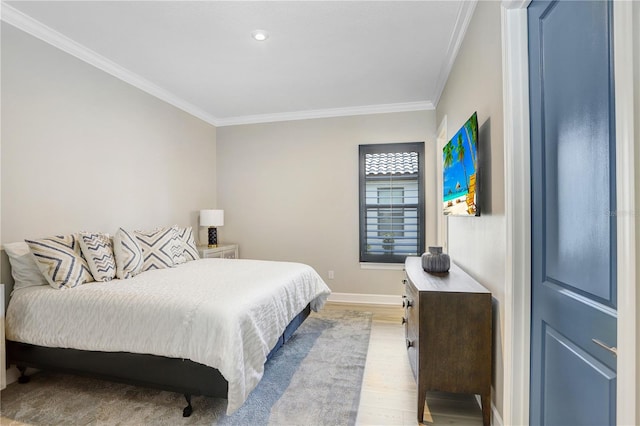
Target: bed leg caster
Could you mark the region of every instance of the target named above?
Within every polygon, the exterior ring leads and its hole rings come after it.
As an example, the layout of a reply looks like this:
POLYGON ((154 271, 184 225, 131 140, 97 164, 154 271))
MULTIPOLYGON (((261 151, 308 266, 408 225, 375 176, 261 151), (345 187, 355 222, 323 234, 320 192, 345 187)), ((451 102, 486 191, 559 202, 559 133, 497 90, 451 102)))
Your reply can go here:
POLYGON ((191 404, 191 395, 186 394, 184 395, 188 405, 183 410, 183 417, 190 417, 193 411, 193 408, 191 404))
POLYGON ((19 366, 17 367, 20 373, 20 375, 18 379, 18 383, 23 384, 25 384, 29 382, 30 381, 30 377, 25 374, 26 370, 26 367, 22 366, 19 366))

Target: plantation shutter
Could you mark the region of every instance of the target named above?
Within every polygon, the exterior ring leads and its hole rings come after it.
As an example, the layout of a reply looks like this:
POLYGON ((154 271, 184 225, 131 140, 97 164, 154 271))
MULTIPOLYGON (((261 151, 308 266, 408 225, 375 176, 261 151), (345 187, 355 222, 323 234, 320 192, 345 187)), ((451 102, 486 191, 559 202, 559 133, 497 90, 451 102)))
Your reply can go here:
POLYGON ((424 153, 424 142, 414 143, 371 145, 360 145, 360 262, 403 263, 406 257, 420 255, 424 252, 424 153))

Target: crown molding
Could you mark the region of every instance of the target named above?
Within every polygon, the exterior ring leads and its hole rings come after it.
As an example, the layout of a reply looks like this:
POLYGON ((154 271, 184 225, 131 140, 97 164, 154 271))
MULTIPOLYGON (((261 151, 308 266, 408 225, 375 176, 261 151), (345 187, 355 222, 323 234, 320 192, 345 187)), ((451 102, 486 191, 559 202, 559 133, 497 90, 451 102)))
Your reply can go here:
POLYGON ((104 57, 83 45, 78 43, 7 4, 2 1, 0 18, 3 22, 7 23, 69 54, 121 80, 210 124, 217 126, 217 118, 166 90, 154 84, 140 76, 104 57))
MULTIPOLYGON (((2 1, 0 12, 0 19, 4 22, 17 28, 79 59, 115 77, 216 127, 247 124, 336 117, 413 111, 434 110, 436 105, 430 101, 384 104, 278 113, 241 116, 222 118, 216 117, 142 77, 110 60, 85 46, 60 33, 7 4, 2 1)), ((453 62, 455 55, 448 60, 447 76, 453 62)), ((464 28, 469 24, 467 18, 464 28)), ((461 10, 470 8, 462 6, 461 10)), ((457 19, 460 20, 461 11, 457 19)), ((441 87, 437 95, 441 94, 441 87)))
POLYGON ((226 118, 219 118, 217 122, 219 127, 226 126, 264 123, 299 120, 361 115, 401 112, 432 110, 436 109, 431 101, 424 102, 414 102, 387 104, 371 105, 355 107, 350 107, 302 111, 270 114, 264 114, 232 117, 226 118))
POLYGON ((463 1, 460 6, 454 27, 447 50, 446 58, 440 71, 437 81, 435 90, 434 105, 437 105, 441 96, 456 58, 477 4, 477 0, 471 1, 463 1))

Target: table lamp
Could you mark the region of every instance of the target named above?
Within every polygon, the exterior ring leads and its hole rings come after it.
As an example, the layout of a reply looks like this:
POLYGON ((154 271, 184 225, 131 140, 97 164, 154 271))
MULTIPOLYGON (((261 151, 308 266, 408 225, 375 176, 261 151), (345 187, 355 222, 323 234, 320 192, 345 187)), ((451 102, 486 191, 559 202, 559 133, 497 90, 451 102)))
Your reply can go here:
POLYGON ((208 227, 208 247, 211 248, 217 247, 217 226, 223 226, 224 222, 224 210, 200 210, 200 226, 204 226, 208 227))

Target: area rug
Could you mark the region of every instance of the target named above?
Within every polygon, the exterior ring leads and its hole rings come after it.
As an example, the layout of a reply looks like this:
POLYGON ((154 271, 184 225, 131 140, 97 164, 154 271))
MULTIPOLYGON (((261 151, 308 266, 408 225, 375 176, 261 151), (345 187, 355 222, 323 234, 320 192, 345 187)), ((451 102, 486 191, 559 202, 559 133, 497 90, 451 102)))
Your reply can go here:
POLYGON ((59 425, 313 425, 351 425, 355 423, 371 327, 371 314, 351 311, 324 311, 311 315, 300 327, 288 343, 284 345, 266 365, 264 377, 241 408, 230 416, 225 416, 226 400, 206 397, 192 397, 193 413, 189 418, 182 417, 182 409, 186 404, 183 396, 179 394, 74 376, 42 372, 34 374, 28 384, 13 383, 0 393, 0 424, 59 425))

